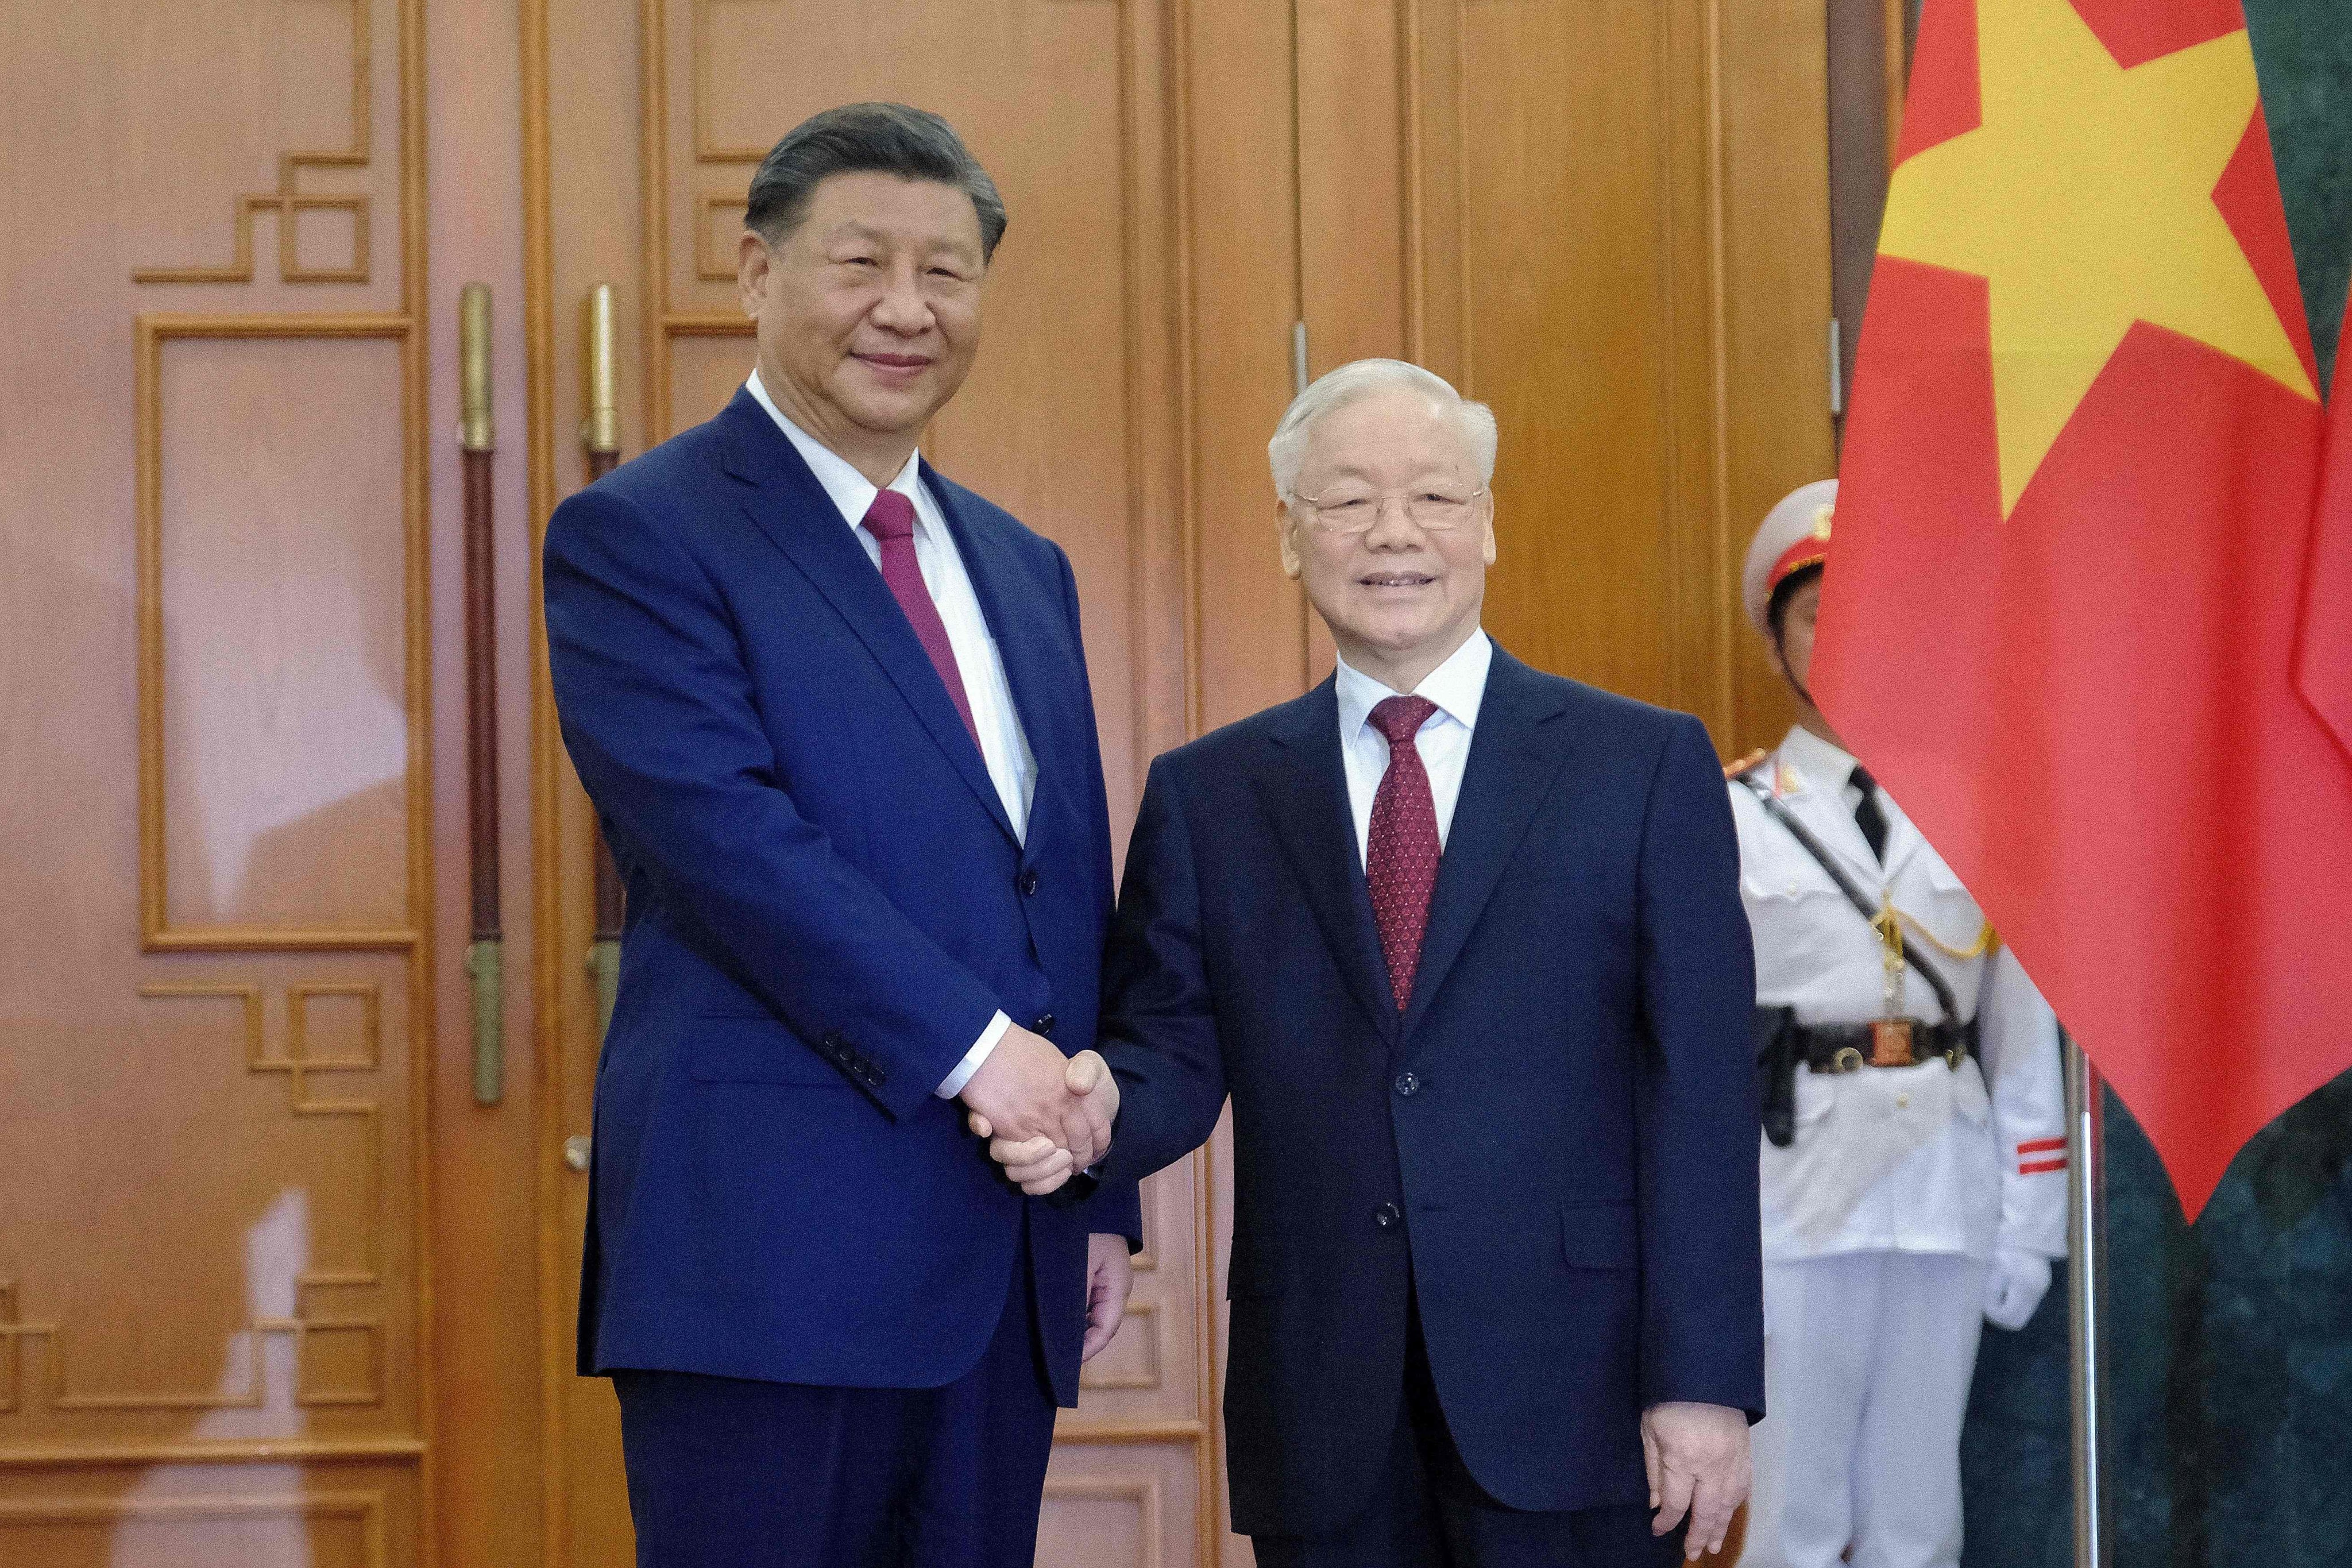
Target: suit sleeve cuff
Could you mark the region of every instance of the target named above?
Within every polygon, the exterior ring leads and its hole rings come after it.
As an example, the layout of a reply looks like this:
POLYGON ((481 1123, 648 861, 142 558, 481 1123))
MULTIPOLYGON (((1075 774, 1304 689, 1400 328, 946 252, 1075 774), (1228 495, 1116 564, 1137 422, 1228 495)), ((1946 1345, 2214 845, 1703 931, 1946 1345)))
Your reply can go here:
POLYGON ((940 1084, 934 1091, 937 1097, 945 1100, 954 1100, 992 1052, 1011 1026, 1009 1016, 999 1010, 959 1064, 940 1084))

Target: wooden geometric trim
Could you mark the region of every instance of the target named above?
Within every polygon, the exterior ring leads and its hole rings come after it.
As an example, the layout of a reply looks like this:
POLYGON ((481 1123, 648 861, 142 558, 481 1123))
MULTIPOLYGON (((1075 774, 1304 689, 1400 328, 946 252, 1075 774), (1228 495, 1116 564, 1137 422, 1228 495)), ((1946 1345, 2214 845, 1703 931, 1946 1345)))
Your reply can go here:
POLYGON ((414 1436, 378 1436, 342 1439, 297 1438, 236 1439, 214 1442, 0 1447, 0 1470, 52 1468, 148 1467, 156 1465, 290 1463, 309 1464, 414 1463, 424 1458, 427 1445, 414 1436))
POLYGON ((662 315, 658 322, 665 337, 751 337, 756 335, 755 324, 751 319, 739 313, 719 312, 672 312, 662 315))
POLYGON ((378 1107, 373 1101, 310 1100, 306 1072, 376 1070, 381 1065, 381 990, 374 983, 310 984, 290 989, 289 1054, 271 1058, 264 1036, 264 996, 258 985, 232 983, 143 984, 138 994, 148 999, 219 999, 238 1003, 244 1026, 244 1060, 248 1072, 287 1074, 291 1113, 299 1116, 348 1116, 361 1121, 367 1155, 365 1262, 360 1270, 304 1272, 297 1277, 297 1317, 252 1319, 245 1331, 255 1342, 248 1387, 234 1393, 76 1394, 69 1387, 65 1329, 56 1321, 19 1321, 16 1281, 0 1279, 0 1415, 16 1412, 21 1400, 23 1342, 35 1338, 47 1342, 46 1405, 52 1411, 258 1409, 267 1403, 261 1338, 275 1333, 294 1339, 294 1402, 298 1408, 382 1405, 384 1382, 384 1330, 380 1317, 308 1315, 307 1292, 319 1288, 369 1288, 380 1285, 382 1184, 378 1107), (310 1059, 302 1053, 308 999, 323 995, 355 996, 362 1001, 365 1049, 360 1058, 310 1059), (311 1335, 362 1333, 367 1341, 367 1384, 359 1388, 314 1388, 310 1384, 309 1350, 311 1335))
POLYGON ((362 1072, 380 1070, 382 1064, 382 987, 375 981, 297 984, 287 992, 287 1047, 285 1056, 268 1056, 265 1043, 263 996, 259 987, 248 984, 208 983, 166 983, 141 984, 138 994, 146 999, 231 998, 243 1003, 246 1070, 256 1074, 282 1073, 288 1077, 289 1111, 298 1117, 346 1117, 360 1121, 364 1160, 363 1210, 370 1217, 361 1265, 355 1269, 303 1271, 296 1279, 298 1290, 317 1287, 373 1287, 381 1282, 383 1180, 379 1105, 369 1100, 324 1100, 312 1098, 308 1075, 312 1072, 362 1072), (316 1059, 307 1055, 308 1013, 310 999, 327 996, 356 997, 362 1003, 362 1053, 357 1058, 316 1059))
MULTIPOLYGON (((305 984, 290 986, 288 993, 287 1056, 283 1067, 294 1074, 293 1086, 298 1101, 303 1090, 303 1071, 373 1071, 381 1069, 382 985, 373 981, 305 984), (310 1000, 321 997, 344 997, 360 999, 362 1009, 362 1027, 365 1051, 360 1058, 313 1058, 307 1051, 308 1010, 310 1000)), ((281 1064, 256 1062, 254 1066, 276 1071, 281 1064)))
POLYGON ((730 282, 736 280, 739 271, 734 262, 714 252, 711 246, 712 215, 725 208, 744 206, 744 198, 740 195, 720 193, 704 195, 700 199, 700 214, 696 231, 696 249, 698 279, 709 281, 730 282))
POLYGON ((1161 1385, 1161 1322, 1153 1301, 1129 1300, 1120 1331, 1124 1332, 1130 1323, 1142 1337, 1144 1348, 1143 1369, 1140 1373, 1114 1375, 1095 1371, 1093 1365, 1081 1368, 1080 1387, 1088 1390, 1128 1390, 1156 1389, 1161 1385))
POLYGON ((372 157, 371 7, 367 0, 350 0, 352 16, 352 137, 349 145, 341 149, 287 152, 279 155, 278 186, 273 192, 238 195, 233 205, 233 259, 228 265, 137 268, 131 274, 133 283, 249 283, 253 278, 253 225, 255 215, 267 209, 278 213, 278 263, 281 280, 287 283, 364 283, 370 280, 370 198, 364 195, 333 195, 302 194, 298 187, 302 168, 365 168, 372 157), (303 268, 298 257, 296 213, 305 210, 349 210, 353 216, 353 265, 347 268, 303 268))
POLYGON ((406 952, 418 945, 418 933, 408 928, 301 929, 251 926, 210 926, 156 930, 142 934, 143 949, 152 952, 406 952))
POLYGON ((65 1499, 0 1502, 0 1531, 12 1526, 89 1523, 105 1524, 131 1520, 157 1521, 228 1519, 351 1519, 359 1524, 362 1543, 362 1563, 369 1568, 384 1568, 383 1492, 318 1493, 274 1497, 227 1496, 98 1500, 65 1499))
MULTIPOLYGON (((265 1408, 267 1398, 260 1339, 266 1335, 289 1335, 295 1341, 295 1405, 301 1407, 382 1404, 383 1358, 380 1321, 361 1319, 322 1320, 314 1323, 296 1318, 257 1318, 243 1331, 254 1340, 251 1376, 247 1389, 227 1393, 79 1394, 68 1389, 67 1342, 64 1328, 56 1322, 0 1321, 0 1341, 5 1341, 12 1396, 7 1411, 16 1408, 13 1394, 21 1372, 22 1342, 37 1338, 47 1342, 46 1408, 58 1412, 126 1411, 204 1411, 265 1408), (306 1340, 311 1331, 363 1332, 369 1337, 370 1386, 362 1390, 313 1390, 306 1386, 306 1340)), ((14 1311, 14 1292, 9 1293, 9 1310, 14 1311)))
POLYGON ((320 1318, 295 1321, 295 1380, 294 1401, 298 1407, 368 1406, 382 1404, 384 1381, 384 1347, 381 1323, 378 1320, 352 1318, 320 1318), (313 1386, 307 1353, 315 1337, 332 1334, 358 1334, 363 1336, 367 1355, 367 1375, 365 1384, 356 1388, 324 1388, 313 1386))
MULTIPOLYGON (((142 313, 134 329, 135 481, 141 821, 140 891, 143 951, 415 951, 420 942, 415 928, 281 928, 241 925, 175 928, 169 924, 166 878, 162 550, 161 348, 171 340, 236 340, 378 339, 410 346, 415 323, 404 313, 200 316, 142 313)), ((412 777, 410 819, 412 879, 422 861, 415 837, 425 830, 419 792, 412 777)), ((420 636, 421 605, 409 605, 409 636, 420 636)), ((407 903, 415 910, 422 902, 412 884, 407 903)), ((419 763, 412 752, 412 775, 419 763)))
POLYGON ((226 266, 142 268, 132 271, 134 284, 193 283, 250 283, 253 279, 253 218, 260 211, 278 212, 278 263, 281 280, 287 283, 367 283, 370 279, 370 197, 363 194, 342 195, 304 195, 283 188, 301 154, 282 158, 281 189, 274 193, 247 194, 235 198, 233 224, 233 260, 226 266), (306 268, 299 261, 296 213, 306 210, 344 210, 353 215, 353 266, 306 268))
POLYGON ((298 1116, 349 1116, 361 1119, 366 1152, 363 1210, 370 1217, 361 1268, 345 1271, 311 1270, 300 1275, 297 1286, 373 1286, 380 1283, 383 1184, 377 1103, 372 1100, 309 1100, 308 1072, 371 1072, 382 1069, 382 986, 375 982, 297 984, 287 990, 287 1052, 284 1060, 250 1059, 250 1070, 287 1072, 292 1112, 298 1116), (356 1058, 312 1058, 307 1052, 308 1010, 311 998, 338 996, 357 998, 362 1004, 362 1054, 356 1058))
POLYGON ((716 146, 710 125, 710 58, 709 13, 719 0, 691 0, 692 37, 691 52, 694 155, 698 164, 757 164, 764 159, 769 148, 740 147, 724 148, 716 146))
POLYGON ((1139 1568, 1160 1568, 1161 1558, 1161 1484, 1157 1477, 1125 1479, 1096 1478, 1060 1478, 1049 1476, 1044 1484, 1045 1500, 1128 1500, 1138 1505, 1139 1549, 1139 1568))

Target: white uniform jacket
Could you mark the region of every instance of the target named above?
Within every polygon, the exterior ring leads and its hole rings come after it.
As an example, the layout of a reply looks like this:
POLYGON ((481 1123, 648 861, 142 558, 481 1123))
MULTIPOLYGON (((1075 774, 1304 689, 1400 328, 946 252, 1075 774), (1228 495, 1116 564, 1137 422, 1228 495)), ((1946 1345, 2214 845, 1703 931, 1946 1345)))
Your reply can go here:
MULTIPOLYGON (((2005 946, 1976 958, 1956 958, 1943 949, 1972 950, 1986 928, 1983 914, 1959 879, 1883 790, 1888 833, 1883 870, 1853 816, 1852 756, 1800 728, 1752 773, 1840 860, 1852 881, 1874 898, 1883 888, 1907 920, 1906 937, 1949 981, 1963 1017, 1980 1015, 1980 1058, 1953 1069, 1937 1058, 1910 1068, 1796 1074, 1796 1138, 1789 1148, 1761 1144, 1763 1248, 1768 1262, 1862 1250, 1954 1253, 1985 1260, 1999 1247, 2054 1258, 2063 1256, 2067 1160, 2057 1026, 2051 1009, 2005 946)), ((1743 899, 1752 925, 1760 1005, 1792 1005, 1801 1025, 1863 1025, 1883 1014, 1886 979, 1879 936, 1803 846, 1736 779, 1729 786, 1741 847, 1743 899)), ((1945 1016, 1932 988, 1906 963, 1903 1014, 1931 1024, 1945 1016)))

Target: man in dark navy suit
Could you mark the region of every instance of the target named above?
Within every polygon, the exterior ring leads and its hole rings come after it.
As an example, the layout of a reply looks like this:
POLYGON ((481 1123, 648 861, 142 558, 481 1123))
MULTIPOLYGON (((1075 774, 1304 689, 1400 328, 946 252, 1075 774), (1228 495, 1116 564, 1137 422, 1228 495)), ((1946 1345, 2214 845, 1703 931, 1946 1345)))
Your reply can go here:
POLYGON ((1058 1208, 1024 1198, 964 1130, 961 1108, 1092 1163, 1108 1139, 1108 1115, 1086 1097, 1111 879, 1106 802, 1072 572, 1063 551, 920 461, 919 434, 963 382, 978 345, 982 283, 1005 219, 993 186, 945 121, 896 105, 863 104, 821 113, 779 142, 751 183, 739 283, 758 333, 757 370, 724 411, 563 503, 546 538, 546 616, 563 736, 627 880, 627 919, 618 998, 599 1071, 581 1328, 581 1371, 615 1379, 640 1563, 666 1568, 1029 1568, 1056 1404, 1075 1404, 1077 1366, 1117 1330, 1139 1221, 1132 1182, 1058 1208))
MULTIPOLYGON (((1496 647, 1478 626, 1486 569, 1493 561, 1494 417, 1416 366, 1375 360, 1339 368, 1300 395, 1271 443, 1284 560, 1335 636, 1339 669, 1312 692, 1160 757, 1150 773, 1106 964, 1105 1052, 1117 1077, 1092 1094, 1118 1115, 1102 1179, 1130 1182, 1202 1144, 1231 1096, 1236 1164, 1226 1415, 1233 1518, 1265 1568, 1618 1568, 1717 1547, 1748 1484, 1748 1425, 1763 1405, 1755 1100, 1748 1042, 1754 977, 1733 826, 1714 752, 1698 722, 1533 671, 1496 647)), ((1032 1192, 1055 1189, 1076 1160, 1042 1140, 998 1137, 991 1149, 1032 1192)))

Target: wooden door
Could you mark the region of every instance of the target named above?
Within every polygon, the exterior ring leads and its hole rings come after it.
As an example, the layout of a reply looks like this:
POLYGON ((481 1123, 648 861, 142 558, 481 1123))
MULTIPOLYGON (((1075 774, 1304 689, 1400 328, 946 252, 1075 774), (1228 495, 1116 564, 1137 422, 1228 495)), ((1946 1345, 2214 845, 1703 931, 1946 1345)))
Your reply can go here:
MULTIPOLYGON (((529 1185, 494 1179, 500 1138, 528 1158, 529 1106, 476 1107, 467 1068, 462 659, 456 638, 453 283, 439 295, 427 257, 462 268, 480 253, 426 179, 427 103, 453 132, 470 126, 464 68, 426 84, 425 0, 225 0, 188 5, 7 4, 0 9, 0 190, 9 234, 0 288, 0 1561, 28 1567, 234 1563, 267 1568, 370 1568, 496 1560, 515 1475, 484 1460, 487 1435, 530 1415, 531 1380, 471 1375, 486 1346, 530 1342, 531 1275, 497 1264, 533 1235, 529 1185)), ((503 549, 512 812, 521 812, 527 656, 520 531, 503 549)), ((457 152, 445 164, 478 198, 499 189, 457 152)), ((529 994, 516 993, 507 1021, 527 1034, 529 994)), ((521 522, 520 485, 501 479, 509 521, 521 522)), ((514 839, 509 877, 523 883, 527 844, 514 839)))

